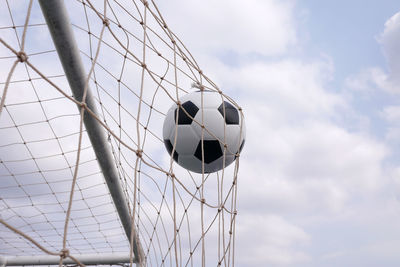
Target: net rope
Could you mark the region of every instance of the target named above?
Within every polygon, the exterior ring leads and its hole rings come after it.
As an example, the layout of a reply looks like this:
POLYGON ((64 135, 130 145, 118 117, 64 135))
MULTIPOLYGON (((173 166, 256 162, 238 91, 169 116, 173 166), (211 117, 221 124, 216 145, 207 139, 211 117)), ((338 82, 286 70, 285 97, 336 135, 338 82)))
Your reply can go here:
MULTIPOLYGON (((0 256, 55 255, 60 257, 60 267, 63 259, 69 258, 82 267, 76 255, 87 253, 129 252, 132 266, 134 256, 131 249, 135 236, 127 239, 83 125, 83 116, 91 116, 100 124, 106 133, 115 164, 132 217, 132 222, 144 253, 140 266, 234 266, 237 184, 240 154, 238 154, 233 166, 211 174, 197 174, 180 168, 165 150, 161 130, 168 109, 174 103, 193 119, 181 104, 180 98, 191 90, 191 86, 218 92, 222 102, 227 101, 238 108, 243 118, 242 109, 205 74, 184 44, 169 27, 154 1, 65 1, 86 72, 86 81, 82 101, 77 101, 70 90, 38 3, 32 0, 23 4, 4 0, 0 30, 0 64, 1 68, 0 93, 0 250, 0 256), (99 113, 95 114, 86 104, 86 90, 92 90, 99 113)), ((203 126, 202 137, 207 133, 224 143, 203 126)), ((193 120, 202 127, 205 122, 193 120)), ((175 151, 176 137, 172 145, 175 151)))

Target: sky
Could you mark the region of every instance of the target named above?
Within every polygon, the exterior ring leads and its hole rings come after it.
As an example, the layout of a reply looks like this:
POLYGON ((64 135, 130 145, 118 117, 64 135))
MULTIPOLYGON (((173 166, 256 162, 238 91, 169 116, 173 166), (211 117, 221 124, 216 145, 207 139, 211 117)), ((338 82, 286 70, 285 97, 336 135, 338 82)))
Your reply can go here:
POLYGON ((241 159, 239 183, 236 266, 397 266, 400 259, 399 199, 400 89, 399 85, 400 5, 399 1, 318 1, 314 0, 294 1, 193 1, 160 3, 172 27, 188 46, 213 79, 243 106, 247 125, 247 140, 241 159))
MULTIPOLYGON (((238 185, 238 215, 236 223, 236 243, 235 266, 290 266, 294 267, 355 266, 397 266, 400 261, 400 165, 400 63, 400 2, 393 0, 318 1, 314 0, 223 0, 219 1, 172 0, 159 2, 158 6, 169 26, 184 43, 204 71, 224 91, 242 106, 246 122, 246 143, 241 155, 238 185)), ((49 73, 58 74, 61 66, 49 64, 52 59, 43 57, 45 62, 35 61, 49 73)), ((33 15, 33 21, 43 21, 40 16, 33 15)), ((148 149, 158 151, 156 146, 148 149)), ((49 109, 47 114, 57 111, 49 109)), ((80 15, 73 13, 72 18, 80 15)))

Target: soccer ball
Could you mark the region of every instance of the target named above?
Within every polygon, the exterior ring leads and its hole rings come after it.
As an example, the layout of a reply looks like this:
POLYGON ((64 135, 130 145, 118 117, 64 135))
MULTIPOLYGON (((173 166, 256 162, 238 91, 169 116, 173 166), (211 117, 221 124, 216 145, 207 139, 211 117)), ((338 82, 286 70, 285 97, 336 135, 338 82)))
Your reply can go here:
POLYGON ((204 90, 190 93, 180 98, 181 107, 175 104, 168 110, 163 127, 163 137, 166 148, 170 155, 174 151, 172 157, 178 164, 184 168, 197 173, 203 173, 202 162, 204 162, 204 173, 209 173, 218 171, 232 163, 236 158, 238 153, 242 150, 245 140, 245 127, 243 117, 235 106, 224 100, 218 92, 204 90), (203 109, 201 108, 203 98, 203 109))

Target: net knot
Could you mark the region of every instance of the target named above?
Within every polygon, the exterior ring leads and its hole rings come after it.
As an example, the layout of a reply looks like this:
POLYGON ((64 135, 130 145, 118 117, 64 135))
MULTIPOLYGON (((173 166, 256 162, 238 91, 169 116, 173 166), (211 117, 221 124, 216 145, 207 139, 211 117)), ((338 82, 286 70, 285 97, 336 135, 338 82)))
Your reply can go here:
POLYGON ((64 259, 68 257, 69 257, 69 250, 67 249, 63 249, 59 252, 61 253, 59 254, 62 259, 64 259))
POLYGON ((28 57, 25 52, 21 51, 17 53, 17 55, 19 62, 26 62, 28 58, 28 57))
POLYGON ((86 102, 80 102, 80 104, 79 104, 81 108, 82 108, 86 109, 87 107, 87 106, 86 102))
POLYGON ((205 204, 206 202, 205 198, 202 198, 201 201, 201 203, 205 204))
POLYGON ((143 1, 143 5, 146 7, 148 7, 148 1, 143 1))
POLYGON ((105 18, 104 20, 103 18, 103 25, 107 26, 107 28, 110 24, 110 23, 109 19, 105 18))
POLYGON ((196 88, 200 90, 200 91, 204 91, 205 89, 205 87, 199 82, 196 82, 192 83, 192 88, 196 88))
POLYGON ((143 150, 138 149, 136 152, 136 156, 140 158, 142 158, 142 156, 143 150))
POLYGON ((141 64, 142 68, 146 69, 147 67, 145 63, 143 63, 141 64))

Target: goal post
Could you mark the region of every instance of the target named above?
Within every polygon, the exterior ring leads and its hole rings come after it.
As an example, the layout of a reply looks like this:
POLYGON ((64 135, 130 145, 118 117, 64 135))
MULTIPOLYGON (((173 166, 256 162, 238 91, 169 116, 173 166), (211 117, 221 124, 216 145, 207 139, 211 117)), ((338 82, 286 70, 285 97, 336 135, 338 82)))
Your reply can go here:
MULTIPOLYGON (((87 78, 79 53, 65 6, 63 0, 51 0, 53 1, 40 0, 39 3, 47 24, 63 68, 74 97, 77 101, 81 102, 84 94, 84 90, 87 78)), ((143 259, 143 252, 139 242, 138 237, 132 222, 132 215, 129 210, 128 205, 123 193, 119 178, 109 146, 103 129, 99 123, 93 116, 86 114, 84 117, 84 124, 95 153, 97 159, 108 187, 128 240, 131 240, 131 235, 133 235, 133 242, 132 247, 134 255, 133 262, 140 263, 143 259)), ((97 113, 93 98, 89 88, 87 88, 85 103, 93 113, 97 113)))
MULTIPOLYGON (((102 265, 111 264, 109 265, 125 264, 130 262, 130 258, 129 254, 123 253, 105 253, 101 254, 79 254, 74 257, 81 263, 87 265, 102 265)), ((59 265, 60 260, 60 256, 45 255, 43 256, 26 256, 0 257, 0 267, 9 266, 39 265, 59 265)), ((69 258, 63 259, 63 264, 76 264, 76 262, 69 258)))

